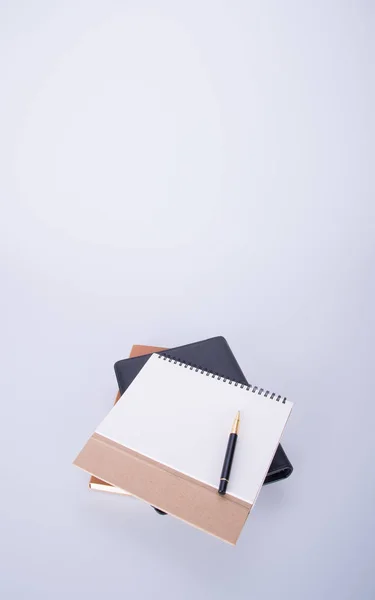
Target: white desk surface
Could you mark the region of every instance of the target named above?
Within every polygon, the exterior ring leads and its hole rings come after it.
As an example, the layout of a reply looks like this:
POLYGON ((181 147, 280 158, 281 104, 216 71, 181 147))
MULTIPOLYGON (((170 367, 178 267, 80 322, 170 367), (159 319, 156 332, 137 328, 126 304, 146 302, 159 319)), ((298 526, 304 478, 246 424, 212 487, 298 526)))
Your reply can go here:
POLYGON ((37 0, 31 3, 3 3, 0 7, 0 65, 1 247, 1 398, 0 597, 8 599, 152 598, 156 590, 164 599, 253 598, 257 600, 373 599, 375 595, 374 426, 374 252, 375 248, 374 157, 374 12, 370 3, 225 2, 66 2, 55 5, 37 0), (296 470, 290 479, 263 489, 236 549, 171 518, 157 516, 151 508, 132 499, 87 491, 87 477, 70 463, 111 405, 116 387, 112 365, 136 343, 173 346, 220 334, 226 336, 249 379, 282 391, 296 402, 282 443, 296 470))

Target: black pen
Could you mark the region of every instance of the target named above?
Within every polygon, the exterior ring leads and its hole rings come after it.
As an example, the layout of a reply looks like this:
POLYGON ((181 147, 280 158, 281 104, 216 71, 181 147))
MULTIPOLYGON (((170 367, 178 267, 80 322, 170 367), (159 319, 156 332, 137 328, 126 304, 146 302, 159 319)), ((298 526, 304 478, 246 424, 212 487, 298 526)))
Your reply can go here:
POLYGON ((221 475, 218 492, 219 494, 224 495, 226 491, 229 479, 232 463, 236 445, 238 435, 240 419, 240 412, 238 411, 234 421, 228 442, 221 475))

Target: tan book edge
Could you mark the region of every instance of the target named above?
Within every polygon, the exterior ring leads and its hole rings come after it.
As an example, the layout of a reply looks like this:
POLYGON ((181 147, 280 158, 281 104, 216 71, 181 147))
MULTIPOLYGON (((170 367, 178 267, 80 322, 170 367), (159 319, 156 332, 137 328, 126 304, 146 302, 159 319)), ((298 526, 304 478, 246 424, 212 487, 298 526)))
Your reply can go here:
POLYGON ((136 497, 186 522, 231 544, 235 544, 250 512, 252 505, 228 494, 221 496, 217 493, 217 489, 125 447, 95 432, 73 463, 87 472, 96 473, 100 478, 107 479, 109 483, 127 491, 136 497))
MULTIPOLYGON (((128 496, 132 495, 130 493, 122 489, 112 485, 96 477, 91 476, 89 482, 89 489, 122 495, 128 496)), ((166 349, 165 347, 158 347, 143 345, 133 345, 130 353, 129 358, 132 358, 149 354, 162 351, 166 349)), ((118 390, 115 400, 114 405, 118 401, 121 396, 120 392, 118 390)))

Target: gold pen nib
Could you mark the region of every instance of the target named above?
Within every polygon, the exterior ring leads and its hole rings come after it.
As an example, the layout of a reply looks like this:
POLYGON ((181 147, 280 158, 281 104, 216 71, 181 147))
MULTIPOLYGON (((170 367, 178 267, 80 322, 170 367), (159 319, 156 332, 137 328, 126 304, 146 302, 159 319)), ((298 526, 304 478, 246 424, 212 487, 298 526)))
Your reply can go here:
POLYGON ((232 433, 238 434, 240 421, 240 411, 238 411, 236 415, 235 420, 234 420, 231 432, 232 433))

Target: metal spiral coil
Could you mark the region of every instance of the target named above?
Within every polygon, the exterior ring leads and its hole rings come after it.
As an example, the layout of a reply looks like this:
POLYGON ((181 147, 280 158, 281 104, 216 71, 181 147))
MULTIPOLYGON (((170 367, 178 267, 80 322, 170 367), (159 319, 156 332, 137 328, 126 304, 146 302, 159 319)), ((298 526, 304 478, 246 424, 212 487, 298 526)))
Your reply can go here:
POLYGON ((158 353, 158 358, 169 362, 179 366, 196 372, 206 376, 239 388, 266 397, 285 404, 287 398, 283 397, 263 388, 249 384, 243 384, 227 378, 215 372, 205 370, 195 364, 179 360, 166 354, 162 355, 158 353))

